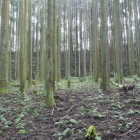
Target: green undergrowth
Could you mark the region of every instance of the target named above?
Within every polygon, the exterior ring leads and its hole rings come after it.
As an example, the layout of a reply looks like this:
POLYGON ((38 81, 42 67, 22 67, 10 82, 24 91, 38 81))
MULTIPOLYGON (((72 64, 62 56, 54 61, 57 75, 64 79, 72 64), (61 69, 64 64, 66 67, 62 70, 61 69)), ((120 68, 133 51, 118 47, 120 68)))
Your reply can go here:
POLYGON ((80 87, 84 87, 88 86, 92 84, 94 85, 94 83, 97 87, 98 84, 96 84, 91 80, 88 78, 87 77, 86 81, 79 81, 79 78, 75 77, 71 78, 71 79, 70 83, 71 81, 71 86, 69 89, 67 86, 67 80, 65 79, 61 80, 61 82, 57 83, 56 84, 57 89, 64 89, 65 91, 65 89, 80 90, 80 87))
MULTIPOLYGON (((27 97, 24 99, 22 99, 19 93, 19 82, 11 83, 10 87, 12 92, 4 95, 0 97, 0 135, 2 136, 11 135, 11 138, 19 139, 26 136, 32 136, 32 139, 38 139, 37 134, 40 135, 39 139, 45 139, 46 134, 55 139, 61 140, 70 139, 74 140, 77 139, 84 139, 88 131, 89 126, 95 126, 96 130, 96 134, 92 129, 91 133, 88 133, 87 137, 92 137, 98 140, 102 138, 104 140, 104 136, 108 136, 112 134, 116 134, 115 138, 118 139, 117 135, 127 133, 131 133, 139 127, 137 122, 140 116, 140 112, 139 110, 140 106, 139 83, 139 78, 137 82, 132 78, 131 79, 127 78, 125 80, 127 84, 134 83, 136 86, 135 93, 124 93, 117 87, 110 86, 110 89, 105 92, 102 92, 99 87, 100 87, 100 83, 95 83, 87 77, 87 81, 80 82, 78 78, 71 78, 71 89, 67 88, 67 80, 61 80, 61 82, 56 84, 56 89, 57 91, 55 96, 56 106, 48 108, 45 105, 45 94, 44 83, 39 83, 31 88, 27 88, 27 97), (13 134, 10 132, 14 132, 13 134)), ((128 137, 124 138, 128 140, 128 137)))

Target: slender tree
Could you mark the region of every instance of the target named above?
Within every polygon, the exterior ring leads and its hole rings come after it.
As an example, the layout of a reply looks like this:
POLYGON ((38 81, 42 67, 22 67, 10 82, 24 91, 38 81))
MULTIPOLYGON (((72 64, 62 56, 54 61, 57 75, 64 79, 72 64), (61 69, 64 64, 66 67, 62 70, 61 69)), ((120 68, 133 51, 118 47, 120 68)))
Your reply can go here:
POLYGON ((86 64, 87 66, 86 61, 86 47, 87 49, 86 44, 86 33, 87 35, 86 26, 86 2, 83 0, 83 11, 84 9, 83 13, 84 27, 83 39, 84 43, 83 57, 83 80, 86 80, 86 64))
POLYGON ((26 24, 27 22, 27 0, 21 0, 20 3, 20 26, 19 28, 20 32, 19 30, 20 34, 19 32, 20 38, 20 73, 19 71, 20 75, 20 90, 22 94, 23 97, 26 97, 25 88, 26 90, 26 60, 25 62, 26 58, 26 47, 27 43, 26 45, 27 37, 26 39, 27 33, 27 28, 26 30, 27 26, 26 24))
POLYGON ((116 72, 116 77, 119 83, 121 83, 123 79, 122 66, 122 46, 121 41, 123 41, 119 39, 121 39, 120 35, 121 37, 121 28, 120 13, 120 1, 113 0, 114 16, 114 45, 115 57, 116 55, 115 59, 116 69, 115 74, 116 72))
POLYGON ((92 43, 93 47, 92 45, 94 51, 93 58, 93 63, 94 61, 93 66, 94 77, 93 75, 95 82, 98 82, 99 81, 100 73, 100 61, 99 56, 100 58, 99 49, 99 43, 98 36, 99 38, 98 31, 98 9, 97 0, 93 0, 95 1, 92 1, 92 7, 93 5, 92 12, 92 24, 93 22, 92 26, 93 30, 92 28, 93 34, 92 32, 93 36, 92 39, 92 43))
POLYGON ((68 87, 70 87, 70 76, 71 78, 70 71, 71 67, 70 66, 70 54, 71 50, 70 52, 71 48, 71 45, 70 40, 71 42, 70 38, 71 40, 70 32, 71 34, 71 24, 70 26, 71 20, 70 22, 71 18, 71 4, 70 0, 68 0, 68 41, 67 54, 67 75, 68 87))
POLYGON ((134 0, 134 11, 135 25, 135 34, 136 46, 137 60, 137 74, 139 78, 140 76, 140 48, 139 43, 140 45, 139 32, 139 26, 138 22, 139 24, 138 17, 138 12, 137 7, 138 3, 137 0, 134 0))
POLYGON ((80 79, 83 77, 83 69, 81 69, 83 65, 83 49, 82 36, 82 26, 83 28, 82 19, 83 21, 82 16, 82 12, 83 14, 82 9, 82 0, 79 0, 79 22, 80 20, 79 27, 79 79, 82 80, 84 79, 80 79))
POLYGON ((15 24, 14 18, 14 14, 13 16, 14 12, 14 2, 15 1, 11 0, 11 6, 10 10, 11 8, 10 12, 12 16, 12 18, 10 18, 10 27, 11 25, 10 30, 10 40, 9 53, 9 81, 11 82, 12 79, 11 78, 12 73, 11 75, 12 71, 11 70, 11 66, 12 60, 11 62, 12 57, 11 59, 12 54, 11 56, 12 51, 10 50, 14 49, 14 35, 13 37, 14 33, 14 22, 15 24))
POLYGON ((101 87, 103 90, 104 91, 108 89, 108 85, 107 74, 108 67, 107 69, 107 50, 106 52, 108 44, 107 35, 107 1, 103 0, 100 0, 101 10, 101 58, 102 56, 101 61, 102 61, 101 68, 102 76, 101 74, 102 80, 101 87))
POLYGON ((59 4, 58 15, 58 24, 57 28, 58 32, 57 39, 58 37, 57 41, 58 40, 57 55, 57 62, 58 60, 57 65, 57 82, 60 82, 61 78, 61 35, 62 37, 61 30, 61 17, 62 13, 61 9, 62 5, 61 7, 61 1, 63 0, 59 0, 59 4))
POLYGON ((19 37, 19 6, 20 6, 20 2, 17 0, 17 11, 16 14, 18 15, 16 16, 17 18, 16 18, 16 42, 15 42, 16 43, 15 46, 17 47, 15 49, 16 49, 16 58, 15 58, 16 62, 15 63, 16 63, 15 65, 17 66, 15 66, 16 67, 16 72, 17 74, 16 74, 16 80, 19 80, 19 45, 20 43, 19 43, 20 37, 19 37), (17 59, 16 58, 17 58, 17 59))
POLYGON ((3 93, 7 93, 9 89, 8 88, 9 82, 8 78, 9 80, 8 73, 9 73, 8 69, 9 65, 8 66, 9 62, 8 54, 9 44, 9 34, 10 36, 9 29, 9 9, 10 1, 8 0, 2 0, 1 17, 1 38, 0 53, 0 72, 1 70, 0 77, 0 94, 3 93))
POLYGON ((29 1, 28 12, 28 51, 29 65, 28 78, 29 78, 28 83, 29 86, 33 85, 32 84, 32 17, 31 19, 32 15, 32 1, 31 0, 29 1))
POLYGON ((54 8, 53 12, 54 10, 53 14, 54 12, 53 19, 53 25, 54 23, 53 28, 54 26, 53 34, 54 38, 53 36, 54 40, 54 43, 53 41, 54 44, 53 43, 54 48, 54 55, 55 53, 53 60, 54 60, 53 64, 54 62, 54 78, 56 81, 57 77, 56 79, 57 71, 57 15, 58 11, 57 6, 57 0, 55 0, 55 3, 53 8, 54 8))
POLYGON ((46 1, 42 0, 42 5, 41 20, 41 35, 40 46, 39 61, 39 79, 40 81, 44 81, 44 57, 45 43, 45 2, 46 1))
POLYGON ((46 48, 46 59, 47 63, 45 65, 45 79, 46 95, 46 104, 47 106, 51 106, 55 104, 54 97, 54 81, 55 83, 53 75, 54 74, 53 69, 53 43, 54 39, 53 36, 54 38, 53 33, 53 7, 55 3, 55 0, 51 0, 51 1, 49 0, 48 3, 48 24, 47 39, 47 44, 48 44, 46 48))
POLYGON ((90 0, 89 5, 89 19, 90 17, 89 22, 89 44, 90 58, 90 77, 93 77, 93 43, 92 45, 93 41, 92 39, 93 35, 92 36, 93 33, 93 27, 92 16, 93 18, 92 14, 93 16, 92 10, 93 12, 92 8, 93 10, 93 1, 90 0))
POLYGON ((19 40, 18 27, 19 13, 19 1, 16 1, 15 3, 16 7, 15 5, 15 10, 13 14, 16 20, 15 21, 15 27, 14 25, 15 29, 15 37, 16 35, 15 40, 15 47, 14 48, 15 50, 14 61, 15 59, 14 64, 14 70, 13 79, 16 80, 17 80, 19 71, 18 62, 19 62, 18 59, 18 54, 19 50, 18 52, 19 48, 19 40))
POLYGON ((39 58, 39 52, 40 48, 39 37, 40 32, 39 27, 40 21, 39 17, 40 9, 40 2, 41 4, 40 0, 37 0, 37 11, 36 15, 37 19, 36 26, 36 48, 37 46, 36 51, 36 56, 37 54, 36 63, 36 79, 39 80, 39 72, 40 74, 39 69, 39 61, 40 63, 39 58))
POLYGON ((53 12, 53 39, 54 39, 53 43, 53 47, 52 51, 53 55, 53 80, 54 78, 53 82, 54 86, 53 85, 54 89, 53 88, 55 94, 55 81, 57 81, 57 60, 58 62, 57 57, 57 0, 54 1, 53 12))

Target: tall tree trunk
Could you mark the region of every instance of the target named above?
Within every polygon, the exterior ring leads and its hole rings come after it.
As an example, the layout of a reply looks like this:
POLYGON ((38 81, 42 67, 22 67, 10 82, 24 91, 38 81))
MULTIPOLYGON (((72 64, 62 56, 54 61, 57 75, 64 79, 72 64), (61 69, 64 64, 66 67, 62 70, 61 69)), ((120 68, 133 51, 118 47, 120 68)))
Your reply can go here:
POLYGON ((92 41, 93 39, 92 44, 94 48, 93 51, 94 49, 93 59, 94 64, 93 62, 93 64, 94 68, 93 66, 94 77, 93 75, 95 82, 98 82, 100 74, 100 61, 99 57, 100 59, 99 52, 99 48, 98 33, 98 13, 97 0, 92 1, 93 4, 91 5, 93 6, 92 11, 92 19, 93 23, 92 28, 93 32, 92 35, 93 33, 92 41))
POLYGON ((19 50, 18 52, 19 48, 19 43, 18 42, 19 38, 18 29, 19 25, 18 27, 19 13, 19 1, 17 1, 16 4, 17 4, 17 8, 15 12, 14 13, 14 17, 16 17, 15 26, 16 31, 15 35, 16 33, 15 47, 15 53, 14 60, 15 58, 14 65, 14 72, 13 76, 14 80, 17 80, 18 76, 19 69, 17 68, 19 68, 18 65, 18 54, 19 50))
POLYGON ((41 19, 41 33, 40 48, 39 63, 39 79, 40 81, 44 81, 44 55, 45 41, 45 2, 46 1, 42 0, 42 11, 41 16, 42 14, 41 19))
POLYGON ((53 79, 54 83, 53 82, 54 86, 54 93, 55 91, 55 82, 57 79, 57 0, 54 0, 54 4, 53 9, 54 7, 53 11, 53 15, 54 13, 53 18, 53 40, 54 38, 53 45, 53 55, 54 53, 53 58, 53 77, 54 81, 53 79))
POLYGON ((84 27, 84 31, 83 36, 84 44, 83 57, 83 80, 86 80, 86 64, 87 66, 86 61, 86 32, 87 34, 86 27, 86 2, 83 1, 83 11, 84 9, 83 13, 84 27))
POLYGON ((47 39, 46 55, 46 62, 48 63, 45 63, 45 79, 46 95, 46 104, 47 106, 51 106, 55 104, 54 97, 54 82, 53 73, 54 75, 53 68, 53 54, 54 56, 53 51, 54 48, 53 43, 54 39, 53 32, 54 28, 53 27, 53 7, 55 3, 55 0, 51 0, 51 1, 49 0, 48 3, 48 24, 47 39))
POLYGON ((61 0, 59 0, 59 4, 58 17, 58 34, 57 38, 58 36, 58 41, 57 54, 57 61, 58 59, 57 66, 57 82, 60 82, 61 78, 61 16, 62 14, 60 6, 61 8, 61 0))
POLYGON ((93 29, 92 31, 93 27, 92 29, 93 25, 92 19, 93 15, 92 17, 93 14, 91 14, 92 12, 93 6, 92 8, 93 4, 90 4, 94 2, 93 1, 91 2, 90 0, 89 7, 89 19, 90 17, 89 22, 89 33, 90 31, 89 36, 89 49, 90 53, 89 51, 90 55, 90 77, 93 77, 93 44, 92 46, 93 42, 92 38, 93 34, 93 29), (91 7, 91 5, 92 5, 92 6, 91 7))
POLYGON ((83 64, 83 49, 82 36, 82 12, 83 14, 82 9, 82 0, 80 0, 79 5, 80 9, 79 7, 79 21, 80 21, 79 25, 80 23, 79 28, 79 40, 80 38, 79 43, 79 79, 83 80, 81 79, 83 76, 83 68, 82 70, 83 64))
POLYGON ((137 74, 139 78, 140 76, 140 43, 139 34, 139 30, 138 21, 139 23, 138 18, 138 14, 137 7, 138 3, 137 0, 134 0, 134 10, 135 24, 135 33, 136 45, 137 59, 137 74))
POLYGON ((8 75, 9 62, 8 54, 9 44, 9 34, 10 36, 9 29, 9 7, 10 3, 9 0, 2 0, 1 22, 1 38, 0 53, 0 72, 1 70, 0 75, 0 94, 5 93, 7 93, 9 89, 8 88, 9 82, 8 77, 9 79, 8 75))
POLYGON ((114 16, 114 45, 115 45, 114 47, 115 51, 114 49, 116 56, 115 54, 116 58, 115 56, 116 71, 116 77, 119 83, 121 83, 123 79, 122 74, 122 64, 121 66, 122 61, 121 63, 122 59, 121 60, 122 56, 122 48, 121 50, 122 46, 121 41, 122 41, 120 37, 121 35, 121 28, 120 13, 120 6, 119 1, 113 0, 114 16))
POLYGON ((40 35, 39 30, 40 32, 39 28, 39 24, 40 22, 39 17, 40 13, 39 15, 40 11, 39 8, 40 10, 40 0, 37 0, 37 17, 36 30, 36 48, 37 46, 36 51, 36 56, 37 54, 36 63, 36 80, 39 80, 39 72, 40 74, 39 69, 39 61, 40 63, 39 58, 39 52, 40 48, 39 37, 39 33, 40 35))
POLYGON ((32 1, 31 0, 29 1, 28 14, 29 12, 28 17, 28 50, 30 51, 28 51, 29 65, 28 78, 29 78, 28 83, 29 86, 32 86, 32 1))
POLYGON ((16 44, 17 48, 16 46, 17 54, 16 52, 17 56, 17 67, 16 71, 17 73, 16 80, 19 80, 19 70, 20 72, 19 67, 19 52, 20 48, 18 47, 20 46, 19 39, 20 41, 19 32, 19 11, 20 3, 21 2, 17 1, 17 14, 16 27, 16 44))
POLYGON ((68 86, 70 89, 70 68, 71 70, 70 65, 70 59, 71 45, 71 34, 70 36, 71 30, 71 24, 70 26, 71 20, 70 22, 71 18, 71 4, 70 0, 68 0, 68 42, 67 55, 67 76, 68 86))
POLYGON ((107 1, 103 0, 100 0, 101 8, 101 58, 102 56, 101 61, 102 61, 101 68, 102 76, 101 74, 102 80, 101 87, 103 90, 104 91, 108 89, 108 85, 107 74, 108 67, 107 69, 107 50, 106 52, 108 44, 107 35, 107 1))
POLYGON ((21 95, 24 97, 26 97, 25 89, 26 87, 26 60, 25 62, 26 58, 26 48, 27 42, 26 44, 27 38, 26 40, 27 32, 27 28, 26 30, 27 26, 26 27, 27 19, 27 0, 21 0, 20 3, 20 28, 19 26, 20 30, 20 87, 21 95))

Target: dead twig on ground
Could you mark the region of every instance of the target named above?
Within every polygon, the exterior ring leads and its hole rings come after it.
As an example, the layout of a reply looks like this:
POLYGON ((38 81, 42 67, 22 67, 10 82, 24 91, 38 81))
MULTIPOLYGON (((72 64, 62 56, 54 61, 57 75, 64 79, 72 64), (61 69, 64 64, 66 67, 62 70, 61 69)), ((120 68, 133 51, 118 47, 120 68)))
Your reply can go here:
POLYGON ((53 116, 54 110, 54 109, 53 107, 51 115, 53 116))
POLYGON ((38 135, 38 136, 42 135, 46 136, 45 135, 51 139, 52 139, 52 137, 47 135, 49 134, 45 132, 44 133, 40 133, 42 132, 40 131, 35 133, 29 134, 21 138, 19 138, 19 140, 30 139, 28 138, 34 137, 38 135))
POLYGON ((133 133, 139 129, 140 129, 140 125, 139 127, 135 129, 132 131, 124 133, 120 135, 117 136, 124 136, 130 133, 133 133))
POLYGON ((71 106, 69 110, 68 110, 66 115, 63 117, 61 117, 59 121, 61 121, 68 117, 68 115, 70 111, 73 107, 77 106, 77 104, 72 106, 71 106))

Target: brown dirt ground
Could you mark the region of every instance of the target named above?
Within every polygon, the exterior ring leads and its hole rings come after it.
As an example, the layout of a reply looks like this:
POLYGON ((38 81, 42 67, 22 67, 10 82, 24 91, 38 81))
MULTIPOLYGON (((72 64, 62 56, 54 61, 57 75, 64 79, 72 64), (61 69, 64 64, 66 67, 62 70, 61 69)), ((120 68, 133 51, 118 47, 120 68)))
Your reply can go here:
POLYGON ((125 93, 118 88, 111 86, 109 90, 104 93, 99 89, 99 85, 94 83, 89 83, 74 89, 58 89, 55 98, 56 106, 50 107, 45 107, 45 94, 42 86, 38 86, 37 94, 34 88, 27 90, 28 97, 24 102, 18 95, 17 87, 13 87, 13 93, 9 93, 4 95, 0 97, 0 140, 84 140, 84 137, 89 126, 94 125, 96 128, 98 134, 102 140, 140 140, 140 88, 137 83, 135 92, 129 91, 125 93), (23 132, 20 130, 26 130, 23 132))

